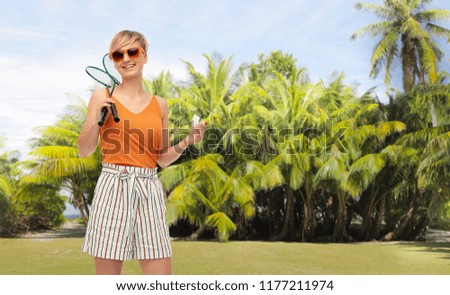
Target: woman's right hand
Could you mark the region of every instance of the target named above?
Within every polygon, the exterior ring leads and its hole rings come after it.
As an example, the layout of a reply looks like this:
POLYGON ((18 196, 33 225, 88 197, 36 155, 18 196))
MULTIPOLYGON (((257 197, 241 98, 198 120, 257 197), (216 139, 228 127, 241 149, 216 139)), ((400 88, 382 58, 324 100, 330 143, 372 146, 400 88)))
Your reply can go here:
POLYGON ((108 112, 105 118, 105 120, 108 118, 111 112, 111 104, 115 101, 111 98, 103 96, 104 97, 98 97, 96 100, 96 105, 94 108, 96 109, 97 117, 98 118, 99 118, 101 114, 104 107, 108 108, 108 112))

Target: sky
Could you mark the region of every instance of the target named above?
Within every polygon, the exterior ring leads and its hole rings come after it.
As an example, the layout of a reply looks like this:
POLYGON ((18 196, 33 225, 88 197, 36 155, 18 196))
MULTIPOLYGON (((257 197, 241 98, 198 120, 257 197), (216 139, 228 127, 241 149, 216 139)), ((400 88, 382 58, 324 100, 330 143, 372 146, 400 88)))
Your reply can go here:
MULTIPOLYGON (((87 65, 100 66, 102 56, 107 52, 110 41, 116 32, 124 29, 137 30, 144 34, 149 42, 149 61, 144 70, 145 78, 152 78, 165 69, 171 72, 176 81, 188 78, 182 60, 191 62, 197 70, 204 72, 206 59, 201 55, 219 53, 226 57, 232 56, 235 69, 242 63, 257 62, 258 54, 281 50, 297 59, 297 66, 306 68, 312 81, 329 81, 334 72, 345 72, 346 84, 359 85, 357 89, 360 93, 375 86, 377 94, 385 101, 385 87, 382 79, 369 79, 370 57, 376 40, 367 37, 350 42, 350 36, 360 28, 377 20, 372 14, 353 10, 354 0, 224 0, 220 1, 208 0, 138 0, 130 1, 114 0, 62 1, 50 0, 10 1, 0 0, 0 135, 3 139, 3 150, 20 150, 22 159, 27 158, 29 140, 35 135, 34 127, 52 125, 62 113, 65 106, 76 102, 76 96, 88 102, 91 90, 95 84, 84 71, 87 65)), ((442 70, 450 71, 448 59, 450 52, 448 43, 441 43, 447 58, 441 65, 442 70)), ((450 2, 446 0, 434 0, 429 7, 450 9, 450 2)), ((393 86, 401 89, 398 73, 393 80, 393 86)), ((381 0, 366 0, 372 3, 381 3, 381 0)), ((444 23, 445 27, 450 28, 450 23, 444 23)))

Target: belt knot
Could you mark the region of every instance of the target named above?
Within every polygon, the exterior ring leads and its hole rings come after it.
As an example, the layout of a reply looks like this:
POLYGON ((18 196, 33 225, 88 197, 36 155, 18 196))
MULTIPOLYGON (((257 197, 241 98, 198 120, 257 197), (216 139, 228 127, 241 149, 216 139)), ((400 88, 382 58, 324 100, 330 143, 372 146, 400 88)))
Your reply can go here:
MULTIPOLYGON (((157 174, 153 174, 140 173, 132 169, 128 169, 125 167, 120 167, 117 169, 114 167, 104 166, 102 171, 113 175, 117 178, 117 186, 119 185, 119 181, 129 179, 128 186, 128 191, 131 195, 136 189, 136 183, 140 183, 140 187, 144 188, 145 186, 144 179, 155 179, 157 174)), ((141 192, 138 194, 144 197, 147 198, 147 194, 144 192, 141 192)))

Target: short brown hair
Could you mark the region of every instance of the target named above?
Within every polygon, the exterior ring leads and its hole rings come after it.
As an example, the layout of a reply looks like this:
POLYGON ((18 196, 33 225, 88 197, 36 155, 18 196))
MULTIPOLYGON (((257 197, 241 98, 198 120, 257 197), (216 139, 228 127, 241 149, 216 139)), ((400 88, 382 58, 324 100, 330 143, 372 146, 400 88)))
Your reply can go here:
POLYGON ((121 30, 123 31, 118 32, 113 38, 110 44, 110 52, 112 52, 116 50, 125 45, 130 44, 135 42, 139 42, 142 48, 146 53, 148 49, 148 43, 144 35, 136 31, 125 30, 121 30))

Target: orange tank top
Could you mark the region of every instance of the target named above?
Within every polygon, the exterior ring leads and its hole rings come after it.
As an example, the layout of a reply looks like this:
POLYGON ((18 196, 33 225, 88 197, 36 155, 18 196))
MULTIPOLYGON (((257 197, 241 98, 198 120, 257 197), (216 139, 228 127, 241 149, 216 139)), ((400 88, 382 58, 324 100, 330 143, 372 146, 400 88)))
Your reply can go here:
POLYGON ((109 115, 100 131, 101 143, 102 161, 107 163, 130 166, 149 168, 155 168, 161 151, 162 131, 162 116, 160 107, 154 95, 151 100, 145 108, 145 109, 138 113, 134 113, 129 110, 116 99, 113 96, 120 120, 118 123, 114 122, 112 115, 109 115))

